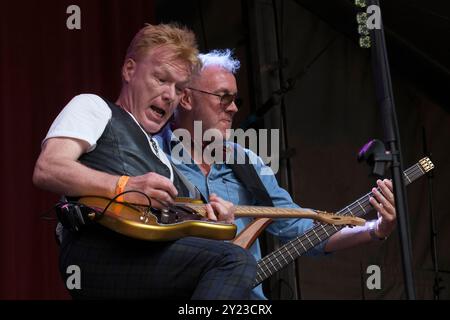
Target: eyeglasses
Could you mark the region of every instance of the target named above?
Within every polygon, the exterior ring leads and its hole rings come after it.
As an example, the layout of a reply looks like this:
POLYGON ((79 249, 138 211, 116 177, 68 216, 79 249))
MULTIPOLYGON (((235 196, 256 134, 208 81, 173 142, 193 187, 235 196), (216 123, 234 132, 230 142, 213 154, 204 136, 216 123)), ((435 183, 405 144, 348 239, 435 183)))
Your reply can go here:
POLYGON ((188 89, 206 94, 212 95, 220 98, 220 104, 225 107, 227 107, 234 102, 238 108, 241 105, 242 101, 237 95, 238 94, 230 94, 226 93, 222 95, 209 92, 189 87, 186 88, 188 89))

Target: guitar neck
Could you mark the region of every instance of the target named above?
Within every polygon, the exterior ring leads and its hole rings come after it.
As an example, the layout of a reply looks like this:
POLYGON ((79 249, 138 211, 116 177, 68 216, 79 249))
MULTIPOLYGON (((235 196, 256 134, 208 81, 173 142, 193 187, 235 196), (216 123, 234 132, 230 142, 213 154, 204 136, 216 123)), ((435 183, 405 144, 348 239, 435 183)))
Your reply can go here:
MULTIPOLYGON (((257 217, 274 218, 293 218, 297 217, 308 218, 312 218, 316 217, 316 213, 310 210, 301 208, 279 208, 259 206, 250 206, 236 205, 234 213, 235 217, 252 217, 259 218, 257 217)), ((189 204, 184 204, 193 209, 198 213, 206 217, 206 210, 204 204, 189 204)))
POLYGON ((252 206, 241 206, 237 205, 239 206, 235 206, 235 217, 248 217, 261 218, 261 217, 268 218, 301 218, 320 219, 320 215, 323 213, 317 213, 313 211, 308 209, 298 208, 282 208, 278 207, 276 208, 272 207, 252 206))
MULTIPOLYGON (((306 233, 295 238, 258 261, 257 266, 257 275, 254 284, 256 286, 276 272, 282 269, 309 250, 321 243, 343 228, 345 226, 325 225, 318 225, 309 229, 306 233)), ((336 213, 339 215, 353 215, 359 217, 364 215, 373 209, 368 199, 373 196, 372 192, 368 193, 336 213)), ((428 158, 424 158, 416 164, 404 171, 404 177, 405 185, 408 185, 416 180, 435 167, 428 158)))

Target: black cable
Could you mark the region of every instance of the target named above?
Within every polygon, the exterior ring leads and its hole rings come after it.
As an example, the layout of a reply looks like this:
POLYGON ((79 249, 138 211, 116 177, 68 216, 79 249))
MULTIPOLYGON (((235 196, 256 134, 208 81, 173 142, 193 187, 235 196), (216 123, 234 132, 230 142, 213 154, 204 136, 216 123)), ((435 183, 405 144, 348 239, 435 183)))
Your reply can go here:
POLYGON ((106 207, 104 209, 101 213, 101 215, 102 217, 112 203, 115 202, 116 199, 128 193, 138 193, 143 195, 144 196, 145 196, 149 203, 148 207, 151 208, 151 199, 144 193, 140 191, 134 190, 129 190, 118 194, 110 200, 106 207))
MULTIPOLYGON (((144 193, 140 191, 134 190, 129 190, 118 194, 109 201, 107 205, 101 213, 98 215, 103 216, 107 210, 116 199, 128 193, 138 193, 143 195, 148 201, 148 207, 151 208, 151 204, 152 204, 150 197, 149 197, 144 193)), ((54 221, 58 219, 54 217, 52 218, 50 214, 55 211, 56 207, 62 202, 60 202, 54 206, 41 215, 40 216, 39 218, 45 220, 50 221, 54 221)), ((70 204, 80 204, 76 201, 65 201, 65 203, 70 204)), ((123 203, 121 204, 126 204, 131 205, 131 203, 123 203)))

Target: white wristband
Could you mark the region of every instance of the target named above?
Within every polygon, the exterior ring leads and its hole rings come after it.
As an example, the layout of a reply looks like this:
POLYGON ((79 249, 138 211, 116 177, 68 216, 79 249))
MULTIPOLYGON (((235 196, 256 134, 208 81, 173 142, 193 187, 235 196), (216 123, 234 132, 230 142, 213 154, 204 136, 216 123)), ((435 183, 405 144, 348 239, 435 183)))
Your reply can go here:
POLYGON ((372 240, 381 241, 385 240, 388 238, 386 237, 381 237, 377 236, 375 232, 376 226, 376 222, 370 222, 369 225, 369 234, 372 240))

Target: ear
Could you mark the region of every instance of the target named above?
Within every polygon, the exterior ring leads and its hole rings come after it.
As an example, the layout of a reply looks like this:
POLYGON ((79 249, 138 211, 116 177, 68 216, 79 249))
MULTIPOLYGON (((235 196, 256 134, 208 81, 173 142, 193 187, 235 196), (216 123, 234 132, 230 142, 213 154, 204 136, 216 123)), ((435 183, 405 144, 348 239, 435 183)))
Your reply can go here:
POLYGON ((186 88, 182 90, 184 91, 183 92, 179 103, 180 106, 189 111, 192 110, 192 94, 190 89, 186 88))
POLYGON ((136 70, 136 62, 132 58, 128 58, 124 63, 122 69, 122 76, 125 82, 128 83, 130 82, 133 77, 136 70))

